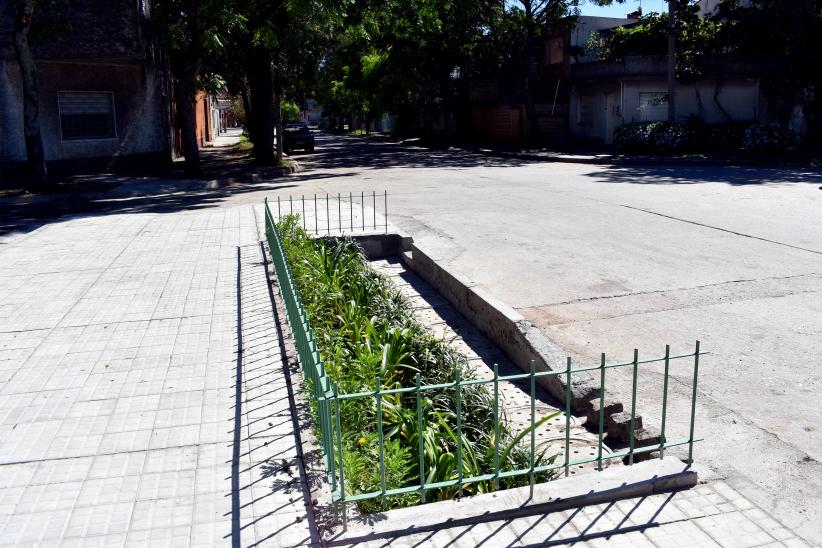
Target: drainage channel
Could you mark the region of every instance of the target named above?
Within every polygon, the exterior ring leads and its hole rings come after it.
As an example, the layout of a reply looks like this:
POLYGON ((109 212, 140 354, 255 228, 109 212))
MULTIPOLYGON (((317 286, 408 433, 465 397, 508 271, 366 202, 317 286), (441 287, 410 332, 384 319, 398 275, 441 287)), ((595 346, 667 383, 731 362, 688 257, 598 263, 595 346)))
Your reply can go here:
MULTIPOLYGON (((466 356, 473 369, 473 376, 481 378, 493 376, 493 366, 497 364, 500 375, 510 375, 522 372, 492 343, 430 285, 410 270, 396 256, 387 259, 371 260, 372 267, 390 279, 395 287, 407 298, 417 321, 429 328, 436 337, 443 339, 466 356)), ((508 426, 515 433, 530 427, 531 403, 528 381, 500 383, 500 403, 505 415, 508 426)), ((564 457, 566 436, 565 415, 561 414, 536 429, 536 444, 539 453, 546 448, 546 455, 557 454, 557 463, 564 457)), ((585 418, 571 415, 570 454, 571 461, 597 455, 598 436, 584 428, 585 418)), ((536 419, 558 412, 563 412, 563 405, 538 386, 536 392, 536 419)), ((596 470, 596 462, 573 466, 569 474, 576 475, 596 470)), ((622 465, 620 459, 603 460, 603 468, 622 465)), ((603 457, 612 451, 603 444, 603 457)))

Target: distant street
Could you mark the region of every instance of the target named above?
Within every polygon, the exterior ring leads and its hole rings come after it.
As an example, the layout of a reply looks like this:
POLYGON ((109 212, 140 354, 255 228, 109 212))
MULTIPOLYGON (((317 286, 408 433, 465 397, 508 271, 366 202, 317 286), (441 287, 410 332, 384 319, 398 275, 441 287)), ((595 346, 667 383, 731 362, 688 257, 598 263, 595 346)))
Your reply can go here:
MULTIPOLYGON (((766 489, 757 502, 812 538, 821 538, 822 509, 814 501, 822 500, 822 408, 819 404, 822 378, 822 176, 818 170, 687 167, 625 167, 523 162, 452 152, 405 149, 375 139, 320 136, 315 155, 296 155, 305 169, 278 193, 283 196, 388 189, 390 222, 503 300, 511 304, 579 360, 596 363, 602 351, 613 359, 629 357, 636 346, 644 357, 661 356, 667 342, 674 353, 691 351, 696 338, 710 354, 701 363, 697 432, 705 438, 695 456, 743 488, 750 482, 766 489)), ((640 408, 651 423, 659 424, 660 367, 640 376, 640 408)), ((669 428, 684 433, 691 365, 682 364, 673 374, 687 384, 673 383, 680 406, 669 412, 669 428)), ((623 396, 630 395, 625 378, 619 378, 623 396)))

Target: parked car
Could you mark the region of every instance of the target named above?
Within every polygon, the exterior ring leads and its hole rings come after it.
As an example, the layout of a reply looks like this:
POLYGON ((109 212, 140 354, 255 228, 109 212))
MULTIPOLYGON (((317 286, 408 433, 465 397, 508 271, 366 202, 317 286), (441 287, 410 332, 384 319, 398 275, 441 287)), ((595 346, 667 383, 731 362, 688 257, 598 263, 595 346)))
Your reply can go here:
POLYGON ((296 149, 301 149, 307 152, 314 152, 314 137, 305 123, 290 123, 285 125, 283 139, 283 150, 288 153, 296 149))

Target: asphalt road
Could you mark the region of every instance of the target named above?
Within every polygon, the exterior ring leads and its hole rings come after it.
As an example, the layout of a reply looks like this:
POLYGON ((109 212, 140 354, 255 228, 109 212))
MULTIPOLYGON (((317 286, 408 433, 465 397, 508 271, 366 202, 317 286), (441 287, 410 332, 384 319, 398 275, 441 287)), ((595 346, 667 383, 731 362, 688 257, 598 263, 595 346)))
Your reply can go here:
MULTIPOLYGON (((641 357, 662 356, 666 342, 674 353, 691 351, 697 338, 710 353, 700 364, 697 433, 706 439, 697 448, 695 458, 709 466, 805 537, 822 540, 822 308, 822 171, 697 167, 626 167, 526 162, 453 152, 410 149, 378 140, 318 136, 316 154, 298 156, 305 169, 272 195, 388 190, 390 222, 526 316, 578 360, 597 364, 601 351, 614 358, 628 358, 636 347, 641 357)), ((687 433, 691 364, 673 365, 669 437, 687 433)), ((647 367, 640 376, 638 409, 653 423, 660 414, 661 367, 647 367)), ((629 396, 627 377, 623 374, 612 377, 609 387, 629 396)))

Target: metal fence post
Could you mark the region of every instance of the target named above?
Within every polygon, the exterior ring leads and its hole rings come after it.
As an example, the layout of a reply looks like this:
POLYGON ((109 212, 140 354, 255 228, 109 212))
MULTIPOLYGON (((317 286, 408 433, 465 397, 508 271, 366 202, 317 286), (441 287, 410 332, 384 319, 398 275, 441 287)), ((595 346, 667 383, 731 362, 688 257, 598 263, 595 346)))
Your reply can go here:
POLYGON ((698 373, 699 363, 700 343, 697 339, 695 346, 694 359, 693 381, 690 422, 689 445, 688 463, 689 465, 693 463, 693 447, 694 439, 695 417, 697 391, 698 373))
POLYGON ((461 389, 460 385, 461 379, 461 372, 458 365, 455 369, 456 410, 457 430, 457 469, 458 477, 459 495, 461 498, 463 491, 463 486, 462 482, 463 474, 463 457, 462 452, 463 448, 462 437, 462 416, 461 393, 461 389))
POLYGON ((534 473, 535 463, 536 442, 535 413, 536 388, 535 375, 536 371, 535 360, 530 360, 530 444, 529 467, 529 476, 530 498, 533 498, 534 485, 535 481, 534 473))
POLYGON ((418 439, 418 448, 420 483, 420 490, 421 502, 425 503, 426 494, 425 489, 425 475, 424 436, 424 430, 420 391, 421 381, 421 375, 417 371, 415 378, 415 389, 417 417, 418 439))
POLYGON ((570 451, 571 407, 572 397, 571 359, 570 355, 566 361, 566 376, 565 399, 566 408, 565 411, 566 418, 565 435, 565 458, 564 473, 567 478, 569 475, 570 451))
POLYGON ((381 381, 380 377, 376 377, 376 391, 375 393, 376 401, 377 426, 379 443, 379 457, 380 479, 382 502, 384 508, 386 505, 385 495, 386 489, 385 454, 383 424, 381 381))
POLYGON ((493 411, 495 432, 494 439, 494 491, 499 490, 500 455, 499 451, 500 425, 499 402, 499 379, 498 364, 494 363, 493 384, 494 390, 493 411))
POLYGON ((636 396, 637 388, 638 366, 638 349, 634 349, 633 367, 632 386, 631 415, 630 423, 629 454, 629 465, 633 465, 634 461, 635 439, 636 417, 636 396))
POLYGON ((663 395, 662 404, 662 412, 660 434, 660 460, 664 459, 664 449, 666 437, 665 438, 666 429, 667 407, 669 373, 670 351, 670 345, 666 345, 665 349, 664 366, 663 395))
POLYGON ((605 366, 606 360, 605 353, 601 353, 600 372, 600 403, 599 410, 598 433, 598 445, 597 468, 600 472, 602 469, 602 458, 604 433, 605 411, 605 396, 606 392, 605 383, 605 366))

